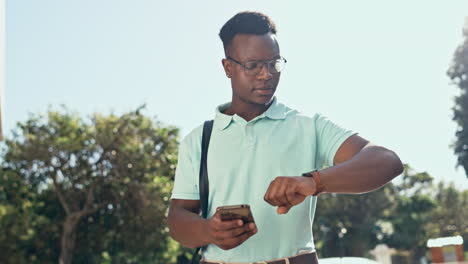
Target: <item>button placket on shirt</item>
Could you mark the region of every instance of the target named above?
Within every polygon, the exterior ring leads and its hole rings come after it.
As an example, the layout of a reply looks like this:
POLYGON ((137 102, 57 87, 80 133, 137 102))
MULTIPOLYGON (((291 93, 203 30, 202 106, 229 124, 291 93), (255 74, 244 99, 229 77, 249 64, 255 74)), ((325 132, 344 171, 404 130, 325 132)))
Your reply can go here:
POLYGON ((240 116, 234 115, 233 119, 238 123, 242 132, 242 141, 244 146, 250 147, 254 145, 255 141, 254 133, 253 132, 254 126, 258 117, 248 122, 240 116))
POLYGON ((244 131, 245 129, 245 142, 247 146, 252 146, 254 144, 253 127, 254 124, 252 123, 247 123, 245 126, 244 131))

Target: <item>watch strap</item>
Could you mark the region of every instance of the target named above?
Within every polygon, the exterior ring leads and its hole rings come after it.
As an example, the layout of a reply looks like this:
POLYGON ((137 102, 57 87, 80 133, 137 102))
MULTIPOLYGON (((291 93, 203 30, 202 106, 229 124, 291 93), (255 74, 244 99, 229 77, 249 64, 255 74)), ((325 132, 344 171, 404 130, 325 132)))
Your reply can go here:
POLYGON ((324 192, 324 186, 321 180, 319 171, 318 170, 314 170, 314 171, 303 173, 302 176, 307 177, 312 177, 316 185, 316 190, 314 194, 311 195, 313 196, 317 196, 322 193, 324 192))

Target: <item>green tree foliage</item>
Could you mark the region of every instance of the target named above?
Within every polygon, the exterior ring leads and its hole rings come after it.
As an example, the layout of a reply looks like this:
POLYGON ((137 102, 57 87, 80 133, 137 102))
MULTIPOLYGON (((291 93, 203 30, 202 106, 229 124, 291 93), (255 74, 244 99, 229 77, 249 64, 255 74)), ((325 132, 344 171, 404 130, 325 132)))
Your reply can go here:
POLYGON ((53 260, 57 262, 59 250, 58 244, 50 243, 50 241, 58 241, 60 234, 59 225, 53 225, 55 215, 60 215, 60 209, 59 204, 55 203, 57 210, 50 210, 54 205, 54 201, 49 192, 43 191, 40 195, 34 187, 28 184, 22 179, 21 175, 14 171, 0 169, 0 263, 40 263, 40 260, 53 260), (52 215, 47 215, 47 213, 52 213, 52 215))
POLYGON ((314 234, 319 254, 326 257, 347 256, 369 256, 368 251, 374 248, 378 243, 385 243, 394 248, 411 252, 414 258, 420 257, 425 251, 425 244, 430 235, 426 230, 426 224, 430 222, 432 210, 436 207, 436 202, 430 195, 430 187, 432 183, 432 177, 426 173, 415 173, 409 166, 405 166, 405 171, 401 177, 398 186, 391 183, 376 191, 360 195, 326 194, 319 197, 314 228, 314 234))
POLYGON ((433 209, 438 205, 432 196, 432 184, 433 178, 425 172, 419 173, 413 171, 410 167, 406 165, 405 170, 402 176, 402 183, 396 186, 395 201, 395 206, 390 215, 385 219, 393 225, 393 232, 390 236, 386 236, 382 241, 390 246, 397 249, 410 251, 413 262, 425 255, 427 241, 430 237, 426 225, 431 222, 433 209))
POLYGON ((169 263, 174 261, 174 256, 169 256, 168 232, 165 218, 176 164, 178 129, 165 126, 140 114, 140 109, 120 116, 95 114, 88 122, 66 109, 62 112, 50 110, 46 116, 32 115, 25 123, 20 123, 12 138, 7 140, 3 155, 2 173, 0 177, 0 262, 9 263, 71 263, 157 263, 169 263))
POLYGON ((453 82, 460 89, 460 93, 455 99, 455 105, 453 108, 453 120, 457 123, 458 127, 456 134, 456 140, 454 144, 454 151, 458 158, 458 165, 463 167, 468 178, 468 18, 463 32, 464 38, 463 42, 456 50, 454 55, 453 62, 447 73, 450 78, 453 82))
POLYGON ((357 195, 335 194, 326 194, 319 197, 314 224, 314 236, 321 257, 348 256, 367 256, 369 249, 372 249, 378 243, 377 234, 378 222, 390 214, 392 207, 392 202, 393 198, 391 184, 377 191, 365 194, 357 195))
POLYGON ((438 183, 435 193, 435 199, 438 203, 438 206, 432 211, 432 220, 427 224, 426 228, 431 238, 441 237, 454 236, 459 235, 463 237, 465 250, 468 250, 468 231, 468 190, 458 191, 452 184, 448 185, 442 183, 438 183))

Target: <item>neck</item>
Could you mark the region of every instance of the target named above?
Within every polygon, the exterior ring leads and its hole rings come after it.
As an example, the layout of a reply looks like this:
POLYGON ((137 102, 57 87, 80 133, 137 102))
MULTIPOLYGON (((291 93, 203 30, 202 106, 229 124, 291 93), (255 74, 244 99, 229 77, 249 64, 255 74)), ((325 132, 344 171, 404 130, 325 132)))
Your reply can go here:
POLYGON ((248 122, 249 121, 260 115, 266 111, 273 101, 273 100, 268 103, 264 105, 259 104, 255 104, 244 102, 240 100, 235 100, 234 97, 231 104, 223 113, 227 115, 232 115, 236 114, 241 117, 248 122))

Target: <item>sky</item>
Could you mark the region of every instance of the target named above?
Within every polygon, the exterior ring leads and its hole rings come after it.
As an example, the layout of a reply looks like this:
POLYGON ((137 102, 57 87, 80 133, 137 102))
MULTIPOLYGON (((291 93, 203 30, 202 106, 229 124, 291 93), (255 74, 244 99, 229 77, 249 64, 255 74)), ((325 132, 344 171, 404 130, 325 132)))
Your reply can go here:
POLYGON ((218 35, 221 25, 238 12, 247 10, 264 12, 276 22, 281 53, 288 61, 276 93, 279 101, 308 115, 320 112, 342 126, 353 130, 374 143, 395 151, 403 161, 419 172, 426 171, 438 181, 454 182, 459 189, 468 189, 468 180, 462 168, 455 169, 456 158, 451 147, 455 139, 456 124, 452 120, 453 99, 459 92, 446 75, 456 48, 463 40, 462 31, 468 12, 468 0, 436 1, 383 1, 367 0, 345 1, 232 1, 79 0, 6 0, 6 83, 3 127, 5 135, 9 136, 18 122, 25 121, 30 113, 45 113, 49 107, 59 109, 62 104, 86 117, 95 112, 118 114, 133 110, 146 102, 147 107, 143 114, 154 117, 165 124, 180 127, 182 138, 205 120, 214 118, 214 107, 231 100, 230 84, 220 64, 224 54, 218 35))

